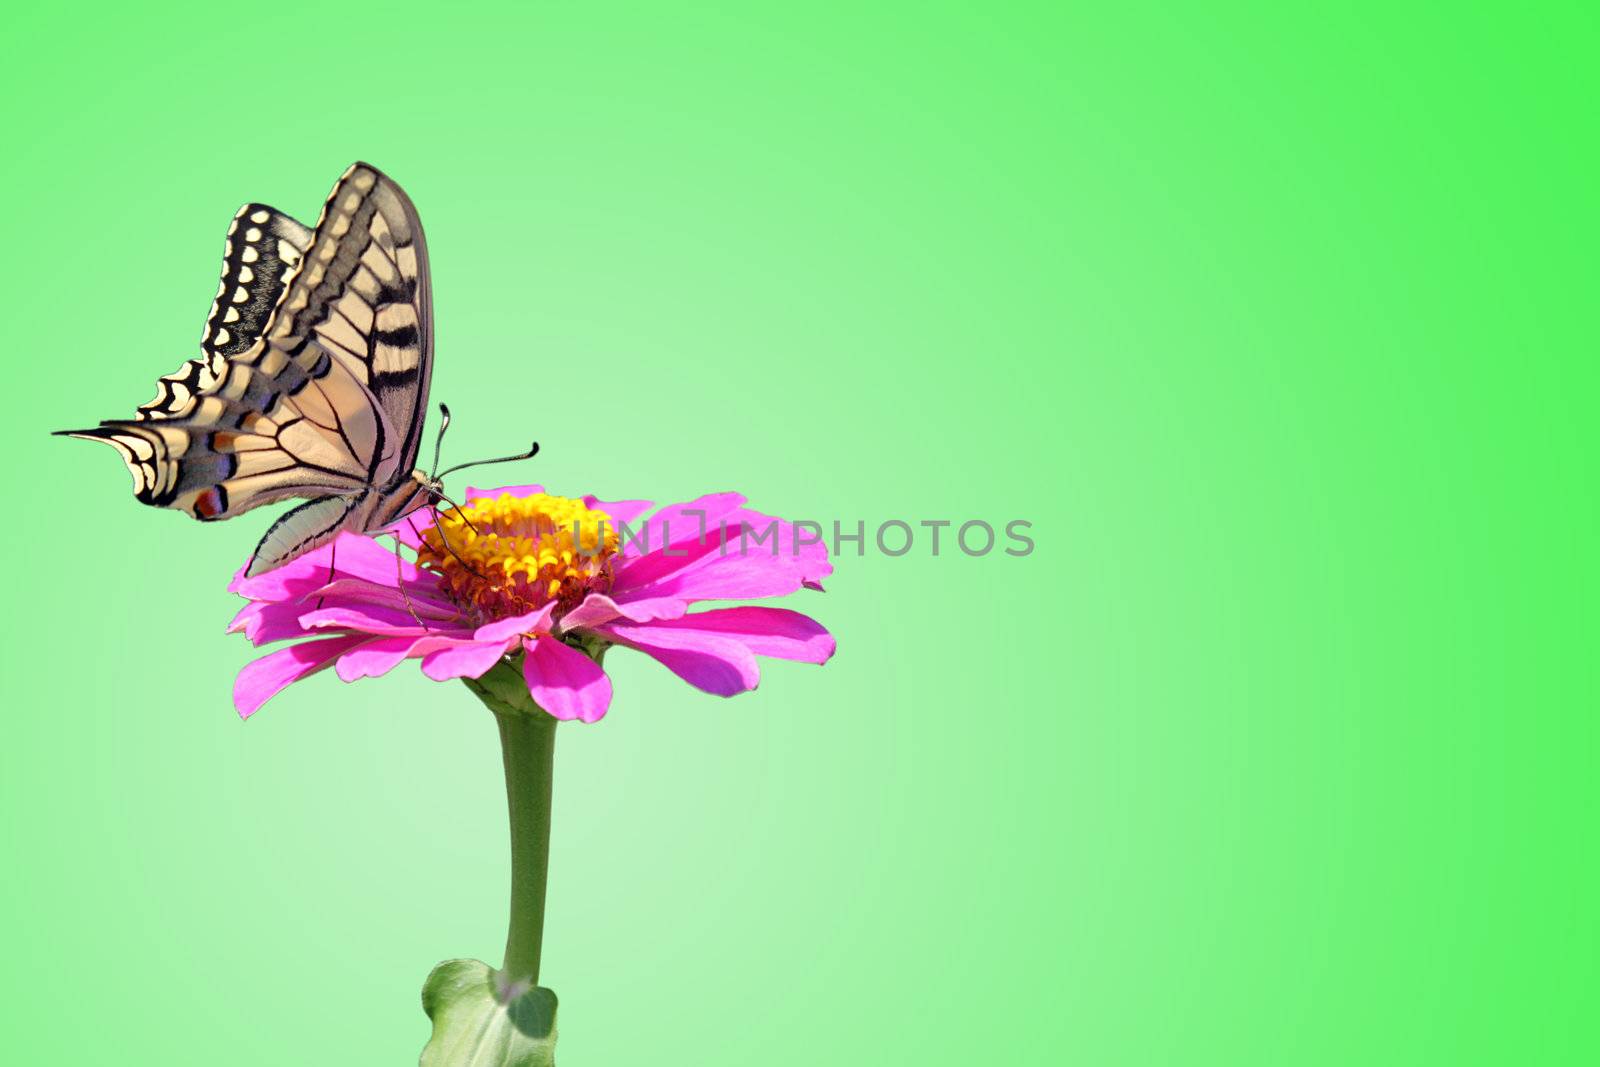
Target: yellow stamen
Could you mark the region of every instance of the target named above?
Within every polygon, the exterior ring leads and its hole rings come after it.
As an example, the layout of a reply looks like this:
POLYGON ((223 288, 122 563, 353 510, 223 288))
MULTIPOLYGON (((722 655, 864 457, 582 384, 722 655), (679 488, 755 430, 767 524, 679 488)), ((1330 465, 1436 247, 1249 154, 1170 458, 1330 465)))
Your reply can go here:
POLYGON ((440 576, 452 598, 486 620, 530 612, 558 600, 557 615, 576 605, 589 592, 610 589, 612 560, 617 550, 617 535, 608 515, 577 500, 540 493, 518 498, 506 493, 495 499, 480 498, 461 510, 440 511, 438 523, 424 534, 417 562, 440 576))

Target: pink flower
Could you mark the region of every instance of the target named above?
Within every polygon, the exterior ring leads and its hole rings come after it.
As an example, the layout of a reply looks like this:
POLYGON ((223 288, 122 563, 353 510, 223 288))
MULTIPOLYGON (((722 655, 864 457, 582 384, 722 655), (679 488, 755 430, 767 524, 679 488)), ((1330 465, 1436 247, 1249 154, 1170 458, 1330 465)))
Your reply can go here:
POLYGON ((393 534, 416 555, 407 560, 371 537, 344 533, 335 542, 252 579, 237 575, 228 588, 250 600, 229 627, 258 645, 309 637, 257 659, 242 670, 233 689, 236 708, 245 718, 289 684, 332 665, 343 681, 384 674, 405 659, 420 659, 423 673, 434 680, 481 677, 508 656, 521 655, 521 669, 534 702, 558 718, 595 722, 607 712, 613 690, 599 660, 614 645, 642 651, 697 688, 725 697, 757 687, 757 655, 821 664, 834 654, 835 640, 819 623, 798 612, 761 605, 689 611, 702 600, 753 600, 817 588, 832 569, 823 545, 790 524, 746 508, 740 495, 721 492, 650 512, 650 502, 561 498, 528 485, 489 492, 469 491, 462 512, 420 512, 398 524, 393 534))

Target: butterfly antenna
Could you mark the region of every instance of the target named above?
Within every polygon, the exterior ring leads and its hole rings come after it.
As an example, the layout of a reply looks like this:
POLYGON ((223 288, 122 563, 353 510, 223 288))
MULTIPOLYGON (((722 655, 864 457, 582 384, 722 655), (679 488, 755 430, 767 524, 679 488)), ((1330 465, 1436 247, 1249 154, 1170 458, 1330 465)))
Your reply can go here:
MULTIPOLYGON (((436 473, 439 469, 443 438, 450 425, 451 418, 448 406, 440 402, 441 423, 436 435, 435 454, 432 468, 436 473)), ((435 478, 441 477, 436 474, 435 478)))
POLYGON ((526 452, 514 455, 476 461, 460 464, 438 473, 435 477, 440 478, 455 472, 472 467, 520 461, 530 459, 537 455, 541 446, 535 441, 526 452))

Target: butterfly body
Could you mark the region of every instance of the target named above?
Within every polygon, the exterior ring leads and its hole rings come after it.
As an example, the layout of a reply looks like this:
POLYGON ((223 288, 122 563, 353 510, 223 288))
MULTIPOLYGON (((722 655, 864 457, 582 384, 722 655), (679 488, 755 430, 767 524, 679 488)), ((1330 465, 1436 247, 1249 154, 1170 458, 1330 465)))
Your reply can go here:
POLYGON ((426 247, 417 212, 398 184, 367 164, 356 163, 337 182, 314 229, 262 204, 247 204, 237 213, 226 240, 221 284, 206 325, 200 356, 158 382, 158 395, 129 418, 63 434, 110 443, 133 475, 135 497, 143 503, 185 512, 202 521, 221 520, 281 499, 311 498, 276 521, 256 549, 248 574, 260 573, 330 541, 341 531, 371 532, 390 525, 408 511, 439 499, 438 481, 415 470, 423 428, 432 360, 432 311, 426 247))

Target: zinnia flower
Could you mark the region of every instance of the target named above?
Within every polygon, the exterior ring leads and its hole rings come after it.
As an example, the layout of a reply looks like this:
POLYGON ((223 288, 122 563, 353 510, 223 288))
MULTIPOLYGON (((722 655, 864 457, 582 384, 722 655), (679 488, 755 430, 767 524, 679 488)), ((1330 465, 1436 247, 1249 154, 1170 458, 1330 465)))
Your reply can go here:
POLYGON ((613 692, 600 660, 611 645, 639 650, 700 690, 727 696, 757 687, 757 655, 820 664, 834 653, 835 640, 819 623, 799 612, 761 605, 689 610, 701 601, 761 599, 817 588, 832 569, 820 540, 803 539, 795 526, 745 508, 742 495, 721 492, 650 512, 651 502, 552 497, 536 485, 485 492, 470 490, 460 511, 420 512, 399 523, 392 534, 416 553, 414 562, 369 536, 343 533, 332 543, 252 579, 237 575, 229 588, 250 600, 229 626, 257 645, 308 637, 253 661, 238 675, 233 700, 244 718, 291 683, 333 665, 343 681, 384 674, 406 659, 417 659, 430 679, 478 678, 520 652, 522 673, 534 702, 556 717, 593 722, 605 715, 613 692))

